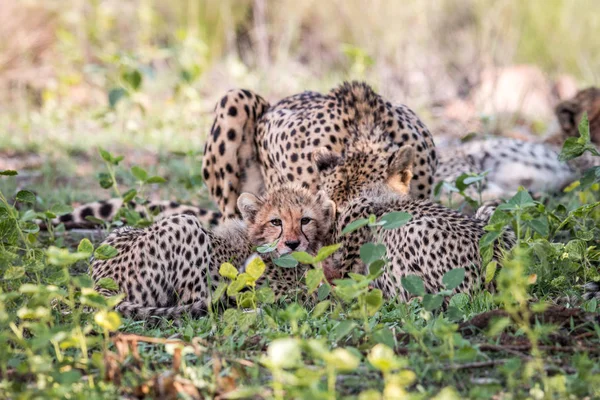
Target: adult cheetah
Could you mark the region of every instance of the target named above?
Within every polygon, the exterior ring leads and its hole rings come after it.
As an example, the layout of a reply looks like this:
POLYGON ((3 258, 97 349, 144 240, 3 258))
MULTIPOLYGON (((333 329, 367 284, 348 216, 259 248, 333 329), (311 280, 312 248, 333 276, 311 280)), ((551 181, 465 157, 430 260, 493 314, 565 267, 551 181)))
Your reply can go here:
MULTIPOLYGON (((557 192, 580 177, 588 168, 600 165, 600 158, 587 153, 576 159, 565 162, 559 161, 557 157, 566 138, 579 136, 578 126, 584 112, 588 114, 591 140, 598 146, 600 142, 600 89, 592 87, 579 91, 574 98, 560 103, 554 111, 561 128, 560 132, 547 138, 542 142, 532 142, 507 138, 494 138, 473 141, 440 150, 439 164, 435 177, 436 184, 440 182, 454 183, 457 178, 464 173, 480 174, 487 171, 487 175, 481 184, 483 201, 512 196, 520 185, 536 194, 557 192)), ((479 195, 474 187, 470 187, 466 193, 476 199, 479 195)), ((455 195, 452 202, 460 201, 460 197, 455 195)), ((451 193, 444 193, 445 200, 451 193)))
MULTIPOLYGON (((127 297, 116 308, 125 316, 139 318, 154 316, 175 317, 185 313, 195 316, 204 314, 207 309, 209 296, 221 279, 218 271, 221 263, 230 262, 242 269, 247 259, 254 255, 254 247, 269 243, 278 242, 272 254, 276 256, 295 251, 306 251, 314 254, 328 234, 334 215, 334 205, 323 192, 313 193, 301 187, 287 185, 260 197, 245 192, 238 198, 238 205, 244 220, 230 219, 213 231, 203 228, 195 215, 176 215, 165 218, 144 229, 122 228, 113 231, 103 242, 118 249, 118 256, 107 260, 97 259, 92 262, 91 275, 96 283, 103 278, 112 278, 119 287, 119 291, 97 290, 104 295, 113 295, 123 291, 127 297)), ((299 286, 298 280, 303 274, 305 268, 293 269, 281 268, 269 265, 264 275, 277 296, 290 293, 292 289, 299 286)))
POLYGON ((415 154, 410 194, 417 198, 429 198, 437 165, 436 152, 431 134, 414 112, 404 105, 393 105, 375 92, 365 83, 353 82, 343 84, 326 94, 309 91, 286 98, 272 106, 260 96, 247 90, 231 90, 216 104, 215 117, 205 148, 203 175, 212 197, 225 217, 234 217, 237 213, 235 207, 237 198, 241 192, 259 193, 289 182, 297 183, 313 191, 318 189, 318 176, 312 162, 312 151, 323 146, 344 156, 350 143, 360 136, 381 144, 381 150, 386 157, 391 157, 403 144, 412 146, 415 154))

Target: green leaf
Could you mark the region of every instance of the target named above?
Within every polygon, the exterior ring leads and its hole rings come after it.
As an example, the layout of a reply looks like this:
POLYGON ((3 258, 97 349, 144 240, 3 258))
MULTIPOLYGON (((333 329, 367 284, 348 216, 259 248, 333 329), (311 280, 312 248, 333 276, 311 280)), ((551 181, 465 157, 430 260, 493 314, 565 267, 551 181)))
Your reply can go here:
POLYGON ((596 167, 591 168, 585 172, 584 176, 580 179, 581 189, 582 190, 588 189, 591 185, 597 182, 600 182, 600 166, 596 166, 596 167))
POLYGON ((67 249, 58 248, 54 246, 50 246, 46 251, 46 254, 48 261, 51 265, 62 266, 67 266, 71 265, 80 260, 83 260, 89 258, 89 253, 82 253, 78 252, 74 253, 70 253, 67 249))
POLYGON ((425 288, 423 282, 421 278, 415 275, 408 275, 401 278, 401 283, 404 289, 410 293, 417 296, 423 296, 425 293, 425 288))
POLYGON ((117 283, 111 278, 106 277, 99 279, 96 283, 97 287, 112 291, 118 291, 119 287, 117 283))
POLYGON ((447 290, 453 290, 457 287, 463 282, 465 275, 465 268, 457 268, 449 271, 444 274, 442 281, 445 286, 447 290))
POLYGON ((317 255, 315 257, 315 263, 321 262, 326 259, 339 249, 341 247, 341 243, 337 244, 335 244, 327 246, 322 247, 319 251, 317 255))
POLYGON ((25 203, 35 204, 36 200, 36 195, 31 192, 26 190, 22 190, 17 193, 16 198, 17 201, 25 203))
POLYGON ((427 311, 433 311, 437 309, 441 306, 443 302, 443 298, 441 295, 437 294, 434 295, 430 294, 425 294, 423 297, 423 308, 427 311))
POLYGON ((383 327, 373 333, 373 338, 376 343, 381 343, 389 347, 390 348, 394 348, 395 346, 395 340, 394 335, 391 330, 387 327, 383 327))
MULTIPOLYGON (((527 191, 523 190, 519 190, 507 203, 509 205, 519 206, 522 210, 523 209, 537 205, 536 204, 531 196, 527 191)), ((497 208, 502 209, 506 204, 502 204, 497 208)))
POLYGON ((396 229, 403 226, 407 223, 412 219, 412 215, 408 213, 404 212, 390 212, 383 215, 380 220, 382 228, 387 230, 396 229))
POLYGON ((325 299, 330 293, 331 289, 331 286, 326 282, 320 286, 317 292, 317 297, 319 301, 321 301, 325 299))
POLYGON ((535 219, 528 222, 532 229, 536 232, 543 237, 547 238, 549 235, 549 225, 548 220, 546 215, 541 215, 535 219))
POLYGON ((164 178, 159 176, 153 176, 149 178, 146 181, 147 184, 155 184, 164 183, 168 181, 164 178))
POLYGON ((259 303, 264 304, 273 304, 275 301, 275 295, 273 291, 270 287, 262 287, 256 291, 256 297, 259 303))
POLYGON ((492 261, 487 264, 485 272, 485 284, 489 284, 493 279, 495 275, 497 268, 497 263, 496 261, 492 261))
POLYGON ((218 302, 223 296, 227 288, 228 284, 227 282, 223 281, 219 282, 219 283, 212 296, 211 303, 214 304, 218 302))
POLYGON ((308 291, 309 294, 315 291, 324 278, 323 270, 321 269, 312 269, 306 272, 306 283, 308 291))
POLYGON ((463 319, 464 315, 463 311, 459 308, 455 306, 448 306, 448 308, 445 314, 447 318, 454 322, 455 322, 459 321, 463 319))
POLYGON ((123 98, 128 96, 128 92, 125 89, 121 88, 114 88, 109 91, 108 95, 108 99, 110 108, 115 108, 116 104, 123 98))
POLYGON ((272 243, 270 243, 258 246, 257 247, 256 251, 262 254, 270 253, 276 250, 276 246, 277 246, 279 240, 277 240, 272 243))
POLYGON ((80 242, 77 249, 78 252, 87 253, 91 255, 94 249, 94 247, 90 240, 86 238, 85 238, 80 241, 80 242))
POLYGON ((369 266, 369 274, 370 278, 375 279, 381 275, 385 266, 385 261, 380 259, 381 260, 376 260, 372 262, 369 266))
POLYGON ((132 188, 127 191, 122 195, 123 201, 126 204, 133 200, 137 195, 138 194, 137 190, 132 188))
POLYGON ((300 263, 308 265, 316 264, 315 258, 312 257, 312 256, 305 252, 294 252, 290 254, 293 256, 292 257, 300 263))
POLYGON ((383 292, 379 289, 374 289, 366 294, 365 299, 365 303, 366 301, 368 315, 371 316, 375 314, 379 310, 383 304, 383 292))
POLYGON ((243 273, 238 275, 236 279, 228 286, 227 291, 227 295, 230 296, 234 296, 241 291, 252 278, 246 273, 243 273))
POLYGON ((101 148, 99 149, 99 153, 104 161, 111 163, 113 162, 113 156, 107 151, 101 148))
POLYGON ((227 278, 231 280, 235 280, 238 275, 238 270, 230 263, 222 263, 219 269, 219 274, 222 276, 227 278))
POLYGON ((18 175, 17 171, 13 170, 3 170, 1 171, 0 172, 0 176, 14 176, 18 175))
POLYGON ((339 322, 332 331, 334 337, 334 341, 339 341, 343 338, 345 337, 357 326, 355 322, 349 320, 345 320, 340 322, 339 322))
POLYGON ((145 182, 148 178, 148 174, 147 171, 142 168, 138 166, 135 166, 131 168, 131 172, 134 177, 139 181, 145 182))
MULTIPOLYGON (((331 301, 327 300, 326 300, 319 302, 315 307, 312 313, 312 318, 317 318, 324 314, 327 311, 331 304, 331 301)), ((324 287, 325 285, 321 286, 324 287)))
POLYGON ((360 257, 363 262, 368 265, 375 261, 383 258, 386 254, 387 248, 382 244, 366 243, 361 246, 360 251, 360 257))
POLYGON ((266 266, 263 260, 259 257, 254 257, 251 262, 247 265, 246 269, 246 273, 251 276, 254 280, 258 280, 263 274, 265 270, 266 266))
POLYGON ((126 71, 122 76, 123 80, 128 83, 131 88, 136 91, 140 88, 142 81, 142 76, 139 70, 135 69, 130 71, 126 71))
POLYGON ((341 235, 347 234, 356 231, 356 230, 369 224, 369 219, 363 218, 364 219, 359 219, 350 223, 343 228, 341 235))
POLYGON ((107 244, 103 244, 98 247, 94 253, 94 257, 95 259, 104 260, 110 259, 114 257, 118 254, 118 250, 115 248, 107 244))
POLYGON ((59 216, 70 213, 73 211, 73 207, 69 205, 60 204, 56 204, 51 207, 49 211, 54 214, 58 216, 59 216))
POLYGON ((492 245, 501 235, 501 231, 493 231, 487 233, 482 236, 479 242, 480 249, 481 248, 485 248, 492 245))
POLYGON ((298 261, 290 254, 286 254, 282 256, 277 258, 272 259, 273 263, 278 266, 280 267, 287 268, 294 268, 298 265, 298 261))
POLYGON ((584 259, 586 254, 587 248, 586 244, 583 240, 575 239, 568 242, 565 247, 565 252, 569 254, 569 259, 574 260, 580 260, 584 259))
POLYGON ((112 178, 109 173, 102 172, 98 174, 98 180, 100 185, 103 189, 107 189, 112 187, 113 186, 113 182, 112 178))
POLYGON ((6 269, 3 279, 8 280, 12 280, 19 279, 25 275, 25 268, 21 266, 11 266, 6 269))

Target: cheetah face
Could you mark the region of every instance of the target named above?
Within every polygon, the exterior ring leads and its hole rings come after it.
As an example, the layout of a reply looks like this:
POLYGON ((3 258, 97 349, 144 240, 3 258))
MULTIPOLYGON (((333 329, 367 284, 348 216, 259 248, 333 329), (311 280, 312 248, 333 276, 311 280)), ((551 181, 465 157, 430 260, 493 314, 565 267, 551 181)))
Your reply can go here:
POLYGON ((314 151, 312 157, 319 175, 320 188, 334 201, 339 210, 354 198, 359 197, 364 190, 378 183, 386 184, 393 190, 400 194, 409 194, 414 158, 414 149, 408 145, 401 148, 387 156, 385 152, 376 146, 372 147, 364 143, 359 143, 344 158, 326 148, 320 148, 314 151))
POLYGON ((238 207, 248 227, 249 237, 253 244, 257 246, 277 242, 274 256, 279 256, 296 251, 305 251, 314 255, 321 245, 327 238, 335 213, 334 204, 324 192, 319 192, 315 195, 306 189, 293 186, 285 186, 270 192, 264 197, 258 197, 249 193, 243 193, 238 200, 238 207))

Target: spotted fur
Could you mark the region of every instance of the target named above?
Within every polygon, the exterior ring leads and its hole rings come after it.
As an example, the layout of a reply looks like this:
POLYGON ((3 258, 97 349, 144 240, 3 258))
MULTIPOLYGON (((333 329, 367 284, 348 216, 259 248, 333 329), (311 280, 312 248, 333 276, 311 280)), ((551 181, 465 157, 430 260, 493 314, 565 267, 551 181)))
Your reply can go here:
MULTIPOLYGON (((193 316, 203 315, 207 309, 209 296, 220 280, 218 269, 223 262, 231 262, 241 270, 249 257, 254 256, 254 246, 280 241, 273 254, 280 255, 294 250, 315 253, 329 229, 334 215, 333 203, 322 193, 314 194, 301 187, 286 186, 260 197, 249 194, 242 194, 239 199, 239 206, 244 220, 231 219, 214 230, 205 229, 194 215, 178 215, 167 217, 144 229, 123 228, 113 231, 103 242, 118 249, 118 256, 107 260, 97 259, 92 262, 91 275, 96 283, 103 278, 112 278, 119 285, 119 291, 98 290, 105 295, 113 295, 122 292, 127 295, 117 308, 125 317, 146 318, 153 316, 176 317, 186 312, 193 316)), ((305 269, 290 269, 274 267, 268 255, 265 260, 268 264, 265 275, 276 295, 288 294, 299 285, 298 279, 303 275, 305 269)))
MULTIPOLYGON (((221 215, 219 212, 189 205, 184 205, 174 201, 150 201, 143 205, 131 202, 127 205, 130 209, 138 213, 143 218, 150 216, 156 221, 171 216, 181 214, 191 215, 197 217, 202 225, 206 227, 214 226, 220 221, 221 215)), ((96 222, 88 220, 87 217, 92 217, 96 220, 107 221, 111 221, 115 220, 124 206, 123 200, 119 198, 111 199, 84 204, 75 208, 73 212, 65 214, 52 220, 52 224, 55 225, 62 223, 68 228, 85 228, 95 226, 96 222)))
POLYGON ((362 137, 381 144, 382 151, 389 156, 405 145, 412 146, 416 150, 410 194, 420 198, 429 198, 437 163, 437 157, 431 134, 414 112, 404 105, 394 106, 363 83, 353 82, 344 84, 325 94, 306 92, 288 97, 272 106, 260 96, 246 90, 231 90, 220 100, 215 109, 215 118, 205 149, 203 173, 212 197, 225 217, 231 217, 237 214, 235 207, 238 195, 244 191, 257 194, 291 181, 314 191, 318 189, 318 175, 312 162, 312 151, 323 146, 344 155, 350 142, 362 137))
MULTIPOLYGON (((412 147, 401 148, 402 162, 397 163, 397 169, 389 169, 383 177, 376 169, 371 175, 364 163, 377 165, 382 155, 376 148, 372 150, 365 149, 343 159, 339 156, 336 162, 330 162, 332 170, 321 176, 329 196, 339 198, 341 193, 346 193, 347 180, 352 178, 353 186, 359 185, 361 189, 359 194, 347 199, 345 206, 339 207, 334 238, 343 245, 342 250, 333 256, 333 268, 342 276, 349 272, 366 273, 366 267, 360 258, 360 248, 364 243, 381 241, 386 247, 389 264, 376 283, 387 298, 397 296, 403 300, 408 300, 410 296, 401 285, 401 278, 410 274, 423 278, 427 292, 435 293, 443 288, 442 278, 445 273, 454 268, 465 268, 465 281, 455 290, 467 292, 482 285, 481 258, 479 251, 479 241, 485 232, 486 221, 469 217, 425 199, 415 199, 399 192, 396 186, 388 183, 396 177, 411 174, 412 147), (353 221, 373 214, 379 218, 387 213, 397 211, 412 214, 412 220, 402 227, 392 230, 377 229, 374 233, 368 226, 346 235, 342 235, 343 228, 353 221)), ((513 243, 513 236, 509 232, 503 239, 506 245, 513 243)), ((499 260, 503 256, 499 245, 495 250, 495 258, 499 260)), ((329 160, 335 158, 335 154, 329 154, 329 160)))
MULTIPOLYGON (((435 177, 436 184, 443 181, 453 183, 461 174, 470 172, 479 174, 485 171, 490 171, 482 185, 482 196, 484 201, 513 195, 519 186, 523 186, 532 193, 557 192, 581 176, 582 172, 591 167, 600 165, 600 158, 587 153, 578 158, 565 163, 558 161, 558 155, 565 140, 570 137, 579 137, 578 126, 585 111, 588 115, 590 126, 590 136, 593 143, 600 146, 600 88, 591 87, 578 92, 574 98, 561 102, 554 111, 560 126, 560 131, 541 142, 531 142, 515 139, 495 138, 470 142, 440 150, 440 162, 435 177)), ((478 194, 473 186, 466 191, 472 197, 477 198, 478 194)), ((452 202, 460 201, 460 196, 454 194, 452 202)), ((450 194, 446 192, 443 197, 446 201, 450 194)))
MULTIPOLYGON (((559 148, 548 144, 527 142, 515 139, 501 138, 492 138, 487 140, 479 140, 465 143, 455 148, 444 149, 440 151, 440 164, 435 177, 436 182, 445 182, 454 183, 457 178, 464 173, 471 173, 480 174, 488 170, 488 174, 482 182, 481 195, 483 201, 487 201, 502 198, 509 198, 522 186, 533 194, 550 193, 556 193, 581 176, 582 172, 591 167, 600 164, 600 158, 587 154, 577 159, 565 163, 558 160, 559 148)), ((467 188, 467 194, 476 199, 480 196, 475 186, 467 188)), ((460 196, 454 194, 452 202, 460 201, 460 196)), ((448 201, 450 193, 444 192, 444 201, 448 201)))

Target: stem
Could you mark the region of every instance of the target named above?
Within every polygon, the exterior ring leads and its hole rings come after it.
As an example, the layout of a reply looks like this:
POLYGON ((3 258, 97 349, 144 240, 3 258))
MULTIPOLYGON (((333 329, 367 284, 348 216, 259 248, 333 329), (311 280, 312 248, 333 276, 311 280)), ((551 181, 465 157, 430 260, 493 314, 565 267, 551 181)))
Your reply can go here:
POLYGON ((335 388, 336 380, 335 367, 328 365, 327 370, 328 393, 328 399, 330 400, 334 400, 336 399, 336 395, 335 388))

